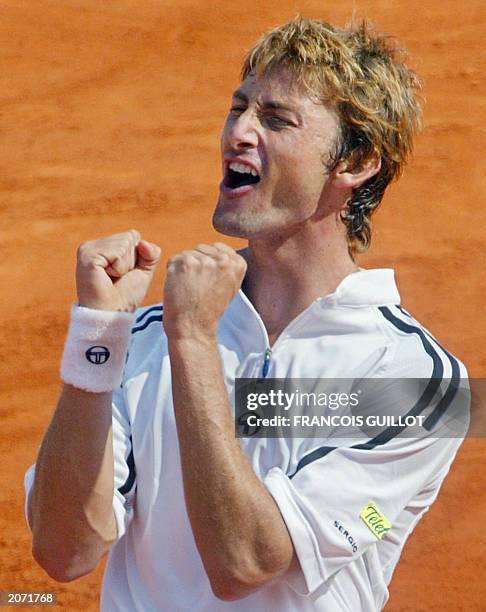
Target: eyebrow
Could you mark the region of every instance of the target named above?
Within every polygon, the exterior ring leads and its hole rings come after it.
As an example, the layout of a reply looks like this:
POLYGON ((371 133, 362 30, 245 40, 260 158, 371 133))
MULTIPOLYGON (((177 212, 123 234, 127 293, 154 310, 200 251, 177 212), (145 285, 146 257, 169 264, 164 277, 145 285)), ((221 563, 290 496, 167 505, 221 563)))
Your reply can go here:
MULTIPOLYGON (((293 108, 277 100, 269 100, 263 102, 262 106, 266 108, 277 109, 285 110, 290 112, 297 113, 296 109, 293 108)), ((233 97, 241 100, 246 103, 248 103, 248 98, 245 93, 238 89, 233 93, 233 97)))

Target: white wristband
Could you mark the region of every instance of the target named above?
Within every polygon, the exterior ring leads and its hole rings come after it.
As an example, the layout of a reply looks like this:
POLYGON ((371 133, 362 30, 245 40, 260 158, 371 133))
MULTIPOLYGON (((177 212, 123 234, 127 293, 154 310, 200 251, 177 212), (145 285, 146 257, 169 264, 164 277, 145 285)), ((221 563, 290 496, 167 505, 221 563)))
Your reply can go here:
POLYGON ((71 319, 61 364, 61 377, 64 382, 84 390, 96 393, 115 390, 121 383, 131 330, 136 313, 116 312, 99 310, 73 305, 71 312, 71 319))

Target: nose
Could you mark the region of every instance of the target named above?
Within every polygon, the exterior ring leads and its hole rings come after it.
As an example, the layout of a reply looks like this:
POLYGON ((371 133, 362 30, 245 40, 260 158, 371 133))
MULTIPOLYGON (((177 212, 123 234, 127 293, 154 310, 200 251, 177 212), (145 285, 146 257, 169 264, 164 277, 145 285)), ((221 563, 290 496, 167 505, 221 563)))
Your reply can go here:
POLYGON ((247 109, 236 117, 229 117, 226 123, 223 135, 223 138, 232 150, 238 151, 245 150, 258 146, 258 138, 257 119, 251 109, 247 109))

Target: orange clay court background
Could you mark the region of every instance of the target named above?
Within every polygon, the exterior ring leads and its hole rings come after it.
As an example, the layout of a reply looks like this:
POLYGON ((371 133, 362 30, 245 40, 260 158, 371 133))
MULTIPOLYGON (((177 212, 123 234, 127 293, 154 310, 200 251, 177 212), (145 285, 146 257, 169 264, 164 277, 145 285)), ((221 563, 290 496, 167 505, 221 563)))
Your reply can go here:
MULTIPOLYGON (((417 141, 415 158, 399 183, 388 192, 377 216, 372 250, 361 259, 361 266, 395 267, 404 305, 467 365, 471 376, 486 377, 486 320, 481 292, 485 284, 484 266, 486 214, 484 203, 484 106, 480 43, 486 31, 483 0, 458 3, 451 0, 415 0, 235 2, 224 0, 119 0, 110 3, 97 0, 4 0, 0 2, 2 68, 0 72, 1 146, 1 385, 0 590, 56 590, 60 609, 97 611, 102 569, 71 584, 55 584, 33 561, 23 513, 23 473, 34 458, 59 390, 58 368, 74 286, 75 249, 80 241, 135 227, 162 246, 164 257, 203 241, 221 239, 211 228, 210 220, 220 178, 218 137, 244 52, 262 31, 301 13, 343 25, 354 14, 371 18, 381 31, 396 35, 410 51, 412 65, 424 76, 426 85, 425 130, 417 141)), ((486 546, 485 439, 468 439, 463 445, 436 503, 419 525, 407 545, 392 582, 388 612, 456 611, 486 611, 486 546)), ((163 264, 146 302, 161 300, 163 264)), ((226 238, 235 247, 243 243, 226 238)))

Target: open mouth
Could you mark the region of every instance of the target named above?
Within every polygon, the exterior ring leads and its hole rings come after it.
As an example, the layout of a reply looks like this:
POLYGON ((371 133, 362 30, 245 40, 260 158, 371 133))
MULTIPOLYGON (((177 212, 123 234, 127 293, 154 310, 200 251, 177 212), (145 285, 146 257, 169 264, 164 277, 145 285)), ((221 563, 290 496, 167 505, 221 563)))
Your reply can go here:
POLYGON ((225 175, 222 183, 229 189, 236 189, 243 186, 255 184, 260 181, 260 177, 255 169, 248 165, 241 163, 231 162, 226 167, 225 175))

